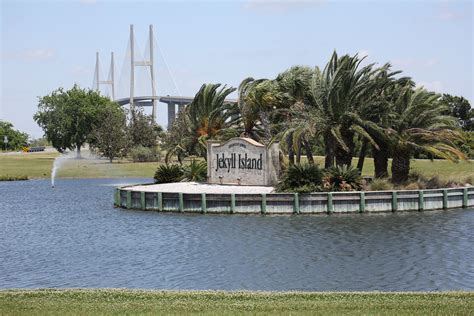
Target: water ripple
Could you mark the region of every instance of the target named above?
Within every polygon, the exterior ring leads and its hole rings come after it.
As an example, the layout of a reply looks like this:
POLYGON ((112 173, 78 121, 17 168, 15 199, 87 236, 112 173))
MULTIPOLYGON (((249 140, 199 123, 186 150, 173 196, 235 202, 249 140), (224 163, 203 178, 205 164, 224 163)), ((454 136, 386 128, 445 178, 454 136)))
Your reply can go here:
MULTIPOLYGON (((135 288, 255 290, 379 290, 385 291, 474 289, 474 210, 462 210, 371 215, 291 216, 191 215, 133 211, 112 208, 113 185, 119 182, 115 179, 94 180, 59 180, 54 191, 47 180, 0 183, 0 288, 23 287, 118 287, 135 288)), ((136 179, 135 183, 144 183, 145 179, 136 179)))

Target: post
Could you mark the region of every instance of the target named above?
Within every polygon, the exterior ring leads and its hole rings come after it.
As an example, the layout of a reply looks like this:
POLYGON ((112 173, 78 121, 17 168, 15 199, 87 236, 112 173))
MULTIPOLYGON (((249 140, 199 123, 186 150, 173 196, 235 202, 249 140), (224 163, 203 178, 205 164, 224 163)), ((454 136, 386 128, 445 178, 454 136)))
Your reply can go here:
POLYGON ((184 212, 184 206, 183 193, 180 192, 178 195, 179 197, 179 210, 180 212, 184 212))
POLYGON ((398 202, 397 193, 396 191, 392 191, 392 212, 396 212, 398 209, 398 202))
POLYGON ((206 195, 205 193, 201 193, 201 205, 202 213, 204 213, 204 215, 207 211, 206 195))
POLYGON ((100 74, 99 57, 99 52, 96 52, 96 67, 95 72, 96 78, 96 87, 97 93, 100 89, 100 83, 99 78, 100 80, 100 74))
POLYGON ((145 192, 141 191, 143 192, 140 192, 140 200, 141 208, 144 210, 146 210, 145 192))
POLYGON ((294 213, 296 214, 300 214, 300 210, 299 195, 298 193, 294 193, 294 213))
POLYGON ((333 196, 332 192, 328 192, 330 193, 327 193, 327 213, 330 214, 333 212, 333 196))
POLYGON ((133 111, 134 105, 134 27, 132 23, 130 26, 130 38, 131 58, 131 68, 130 87, 130 99, 129 104, 130 102, 130 107, 133 111))
POLYGON ((448 193, 447 189, 443 189, 443 209, 447 209, 448 207, 448 193))
POLYGON ((419 211, 423 211, 424 209, 424 192, 421 190, 419 190, 419 194, 418 209, 419 211))
POLYGON ((360 192, 360 203, 359 212, 361 213, 365 212, 365 192, 360 192))
POLYGON ((163 203, 162 192, 158 192, 158 210, 160 211, 164 211, 163 207, 163 203))
MULTIPOLYGON (((154 40, 153 31, 153 25, 150 24, 149 29, 149 42, 150 48, 149 46, 150 56, 150 70, 151 76, 152 96, 155 97, 156 95, 156 91, 154 73, 154 66, 153 45, 153 38, 154 40)), ((153 97, 152 102, 152 116, 153 122, 156 122, 156 101, 153 97)))
POLYGON ((120 194, 120 190, 121 189, 117 188, 115 190, 115 206, 120 206, 121 202, 120 204, 121 200, 120 202, 121 199, 120 194))
POLYGON ((463 188, 463 201, 462 206, 463 208, 467 208, 468 204, 468 188, 463 188))
POLYGON ((111 63, 110 67, 111 77, 111 88, 112 100, 115 100, 115 89, 114 82, 115 84, 114 77, 114 54, 115 53, 111 52, 111 63))
POLYGON ((262 194, 261 195, 261 199, 262 197, 261 204, 261 212, 262 214, 266 214, 266 205, 267 207, 266 200, 266 194, 264 193, 262 194))
POLYGON ((129 190, 127 191, 126 192, 126 207, 127 209, 131 209, 131 191, 129 190))
POLYGON ((231 195, 231 203, 230 212, 232 215, 235 211, 235 203, 236 205, 235 195, 233 192, 231 195))

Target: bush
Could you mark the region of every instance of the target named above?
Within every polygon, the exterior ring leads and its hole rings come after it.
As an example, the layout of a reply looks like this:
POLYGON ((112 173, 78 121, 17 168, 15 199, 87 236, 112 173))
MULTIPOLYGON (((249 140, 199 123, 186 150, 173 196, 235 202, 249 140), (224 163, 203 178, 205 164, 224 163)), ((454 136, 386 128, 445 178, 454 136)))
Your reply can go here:
POLYGON ((316 165, 304 164, 299 165, 290 165, 287 170, 283 174, 280 181, 275 189, 279 192, 294 192, 305 193, 309 192, 320 191, 320 187, 322 178, 322 172, 320 168, 316 165))
POLYGON ((153 162, 160 161, 160 155, 159 151, 155 148, 151 148, 140 146, 139 146, 132 148, 130 151, 130 158, 131 158, 133 162, 153 162))
POLYGON ((359 173, 358 169, 351 166, 336 166, 330 168, 326 170, 325 175, 323 179, 323 189, 326 191, 349 191, 360 190, 362 187, 362 179, 359 173))
POLYGON ((190 164, 185 166, 183 169, 183 179, 186 181, 204 182, 207 178, 207 163, 204 161, 200 161, 192 160, 190 164))
POLYGON ((392 183, 386 179, 376 179, 372 180, 368 187, 368 190, 371 191, 378 191, 391 190, 394 188, 392 183))
POLYGON ((177 164, 163 164, 158 167, 155 173, 154 177, 155 183, 167 183, 178 182, 182 180, 183 176, 183 170, 181 166, 177 164))

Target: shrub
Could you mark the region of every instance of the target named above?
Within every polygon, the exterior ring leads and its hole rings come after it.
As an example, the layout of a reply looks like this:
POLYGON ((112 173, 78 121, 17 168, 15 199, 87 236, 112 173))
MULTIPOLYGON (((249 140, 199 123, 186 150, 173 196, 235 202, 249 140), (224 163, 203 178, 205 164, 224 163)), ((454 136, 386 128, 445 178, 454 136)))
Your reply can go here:
POLYGON ((336 166, 330 168, 326 170, 325 175, 323 179, 323 189, 326 191, 349 191, 360 190, 362 186, 362 179, 359 173, 358 169, 351 166, 336 166))
POLYGON ((183 179, 187 181, 204 182, 207 178, 207 163, 204 161, 200 161, 192 160, 190 164, 186 165, 183 169, 183 179))
POLYGON ((368 186, 368 190, 373 191, 377 191, 392 190, 393 188, 393 184, 389 181, 386 179, 375 179, 371 181, 371 182, 368 186))
POLYGON ((141 146, 137 146, 137 147, 132 148, 130 152, 130 156, 133 162, 155 162, 160 160, 160 155, 159 151, 155 148, 150 148, 141 146))
POLYGON ((183 171, 181 166, 177 164, 163 164, 158 167, 155 173, 154 177, 155 183, 167 183, 178 182, 182 180, 183 176, 183 171))
POLYGON ((299 165, 290 165, 287 170, 283 174, 280 181, 275 189, 279 192, 297 192, 304 193, 308 192, 319 191, 322 178, 322 172, 320 168, 316 165, 304 164, 299 165))

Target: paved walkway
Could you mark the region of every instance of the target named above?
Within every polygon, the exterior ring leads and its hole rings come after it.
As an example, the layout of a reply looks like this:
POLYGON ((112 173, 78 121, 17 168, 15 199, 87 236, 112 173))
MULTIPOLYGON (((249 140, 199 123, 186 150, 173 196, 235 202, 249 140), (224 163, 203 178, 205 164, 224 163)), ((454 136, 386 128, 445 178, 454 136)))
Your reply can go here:
POLYGON ((267 186, 247 186, 229 185, 207 184, 192 182, 180 182, 178 183, 157 184, 151 185, 141 185, 133 186, 126 188, 132 191, 157 192, 170 192, 193 193, 206 193, 229 194, 233 193, 238 194, 242 194, 269 193, 273 192, 274 188, 267 186))

